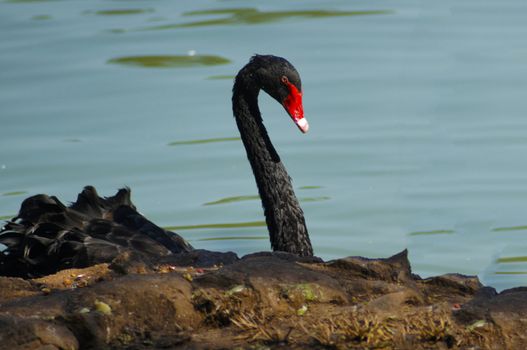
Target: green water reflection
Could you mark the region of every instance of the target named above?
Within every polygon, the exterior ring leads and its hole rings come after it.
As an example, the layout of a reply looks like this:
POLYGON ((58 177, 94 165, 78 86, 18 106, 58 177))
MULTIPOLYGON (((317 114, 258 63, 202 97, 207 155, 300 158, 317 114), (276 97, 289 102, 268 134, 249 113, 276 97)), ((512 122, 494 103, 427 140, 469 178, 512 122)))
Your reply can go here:
POLYGON ((527 256, 515 256, 513 257, 509 257, 499 258, 495 261, 498 263, 514 263, 523 262, 527 262, 527 256))
POLYGON ((233 75, 213 75, 215 76, 210 76, 206 78, 209 80, 232 80, 236 77, 233 75))
POLYGON ((154 68, 182 68, 202 66, 210 66, 227 64, 231 62, 230 60, 219 56, 211 55, 156 55, 154 56, 129 56, 114 58, 107 61, 107 63, 114 64, 118 64, 141 67, 154 68))
POLYGON ((412 232, 407 235, 411 236, 430 235, 445 234, 452 234, 456 232, 452 230, 431 230, 429 231, 420 231, 412 232))
POLYGON ((9 192, 6 192, 1 195, 5 196, 16 196, 25 194, 29 193, 26 191, 13 191, 9 192))
POLYGON ((1 215, 0 218, 0 220, 9 220, 13 218, 14 217, 16 216, 14 215, 1 215))
POLYGON ((299 189, 304 190, 319 189, 324 187, 320 186, 312 185, 314 186, 303 186, 299 187, 299 189))
POLYGON ((218 200, 204 203, 203 205, 214 205, 231 203, 236 202, 251 200, 258 200, 261 198, 257 195, 246 195, 244 196, 236 196, 223 198, 218 200))
POLYGON ((33 20, 49 20, 53 18, 49 15, 36 15, 30 18, 33 20))
POLYGON ((301 197, 299 200, 302 202, 315 202, 326 201, 331 199, 331 197, 327 196, 320 196, 318 197, 301 197))
POLYGON ((492 229, 492 231, 496 232, 507 231, 514 231, 523 230, 527 230, 527 225, 524 225, 520 226, 502 227, 492 229))
POLYGON ((527 263, 527 256, 517 256, 511 255, 513 256, 508 256, 496 259, 495 262, 496 270, 500 271, 494 271, 494 275, 527 275, 527 271, 525 271, 525 263, 527 263))
POLYGON ((93 13, 97 15, 109 16, 124 15, 130 15, 155 12, 154 11, 154 10, 150 8, 146 8, 148 9, 117 9, 101 10, 93 12, 85 12, 88 13, 93 13))
POLYGON ((386 10, 346 11, 314 10, 290 11, 261 11, 255 8, 233 8, 231 9, 213 9, 187 12, 182 15, 187 16, 197 16, 218 15, 226 17, 184 23, 161 25, 142 28, 142 30, 161 30, 181 28, 226 25, 251 25, 276 22, 294 18, 314 19, 315 18, 341 17, 354 16, 389 14, 394 11, 386 10))
POLYGON ((178 141, 171 142, 167 145, 171 146, 186 145, 203 144, 221 142, 237 141, 240 140, 240 137, 225 137, 223 138, 213 138, 196 140, 178 141))
POLYGON ((267 236, 227 236, 225 237, 219 237, 203 238, 195 240, 197 241, 214 241, 233 240, 266 240, 270 238, 267 236))
MULTIPOLYGON (((257 195, 241 195, 239 196, 234 196, 222 198, 221 199, 204 203, 203 205, 207 206, 212 205, 218 205, 238 202, 245 201, 256 200, 260 200, 260 197, 257 195)), ((317 197, 303 197, 299 198, 300 202, 316 202, 329 200, 332 198, 328 196, 321 196, 317 197)))
POLYGON ((251 222, 246 222, 224 223, 202 224, 194 225, 176 226, 172 226, 164 227, 164 229, 169 230, 182 230, 203 229, 207 229, 230 228, 235 228, 258 227, 262 227, 266 226, 265 221, 249 221, 251 222))

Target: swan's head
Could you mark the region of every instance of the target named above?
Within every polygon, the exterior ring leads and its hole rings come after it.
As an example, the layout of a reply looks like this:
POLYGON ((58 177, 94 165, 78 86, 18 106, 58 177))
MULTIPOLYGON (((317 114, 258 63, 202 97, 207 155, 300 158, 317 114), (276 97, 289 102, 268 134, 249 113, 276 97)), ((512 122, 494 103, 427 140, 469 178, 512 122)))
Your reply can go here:
POLYGON ((301 131, 306 134, 310 126, 304 116, 302 100, 302 92, 300 76, 294 66, 285 59, 280 57, 269 55, 255 55, 250 64, 256 65, 255 75, 260 83, 262 89, 280 103, 301 131))

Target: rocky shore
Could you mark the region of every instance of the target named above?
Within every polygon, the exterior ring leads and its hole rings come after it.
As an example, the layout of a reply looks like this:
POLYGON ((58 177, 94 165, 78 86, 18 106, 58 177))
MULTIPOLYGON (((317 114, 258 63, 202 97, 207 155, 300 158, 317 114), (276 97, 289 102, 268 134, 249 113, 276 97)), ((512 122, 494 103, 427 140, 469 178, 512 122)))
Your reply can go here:
POLYGON ((0 348, 7 349, 349 349, 527 349, 527 288, 515 288, 498 293, 492 288, 482 286, 476 277, 453 274, 423 279, 413 274, 405 251, 386 259, 371 259, 351 257, 326 262, 316 258, 301 258, 285 253, 255 253, 239 259, 234 253, 219 253, 198 250, 188 253, 165 257, 152 262, 125 252, 110 264, 102 264, 82 269, 63 270, 56 274, 36 279, 0 277, 0 348))

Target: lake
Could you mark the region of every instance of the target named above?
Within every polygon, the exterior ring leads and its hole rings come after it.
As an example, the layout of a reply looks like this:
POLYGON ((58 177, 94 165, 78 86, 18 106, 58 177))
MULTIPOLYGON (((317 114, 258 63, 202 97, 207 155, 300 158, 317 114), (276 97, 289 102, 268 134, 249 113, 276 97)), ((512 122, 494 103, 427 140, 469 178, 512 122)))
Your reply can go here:
POLYGON ((291 61, 302 75, 305 114, 311 125, 308 135, 301 134, 279 104, 263 93, 259 102, 267 129, 290 174, 304 210, 315 253, 325 259, 347 256, 387 257, 408 247, 413 271, 423 277, 451 272, 477 274, 484 283, 500 289, 527 284, 527 92, 526 2, 520 0, 412 1, 252 1, 230 0, 178 1, 158 0, 86 1, 0 0, 0 217, 4 220, 15 215, 23 198, 38 193, 52 194, 71 202, 86 184, 95 185, 101 195, 112 195, 121 186, 131 186, 136 207, 156 224, 176 230, 198 248, 235 252, 241 255, 270 248, 256 187, 232 114, 230 97, 234 74, 256 53, 281 55, 291 61))

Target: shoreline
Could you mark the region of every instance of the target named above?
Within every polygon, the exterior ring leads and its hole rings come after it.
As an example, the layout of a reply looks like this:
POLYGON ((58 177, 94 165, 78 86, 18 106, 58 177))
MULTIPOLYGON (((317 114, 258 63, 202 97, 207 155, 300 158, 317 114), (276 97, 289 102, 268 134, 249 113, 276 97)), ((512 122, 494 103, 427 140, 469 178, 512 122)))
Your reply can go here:
POLYGON ((511 288, 498 293, 494 288, 483 286, 475 276, 449 274, 423 279, 412 273, 406 250, 389 258, 373 259, 349 257, 327 261, 314 257, 304 258, 281 252, 263 252, 246 255, 240 259, 233 253, 221 253, 197 250, 192 252, 147 261, 142 257, 127 253, 118 257, 110 264, 101 264, 81 269, 62 270, 55 274, 36 279, 0 277, 0 338, 8 349, 48 349, 232 349, 351 349, 355 348, 416 349, 518 349, 527 347, 527 287, 511 288))

